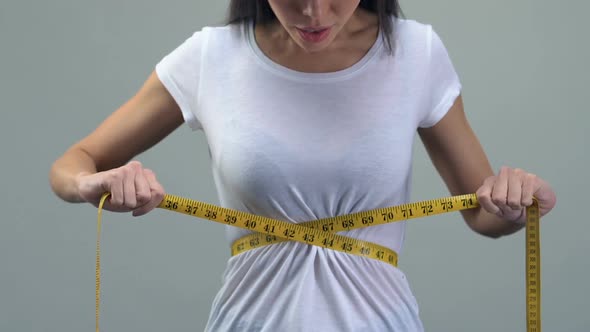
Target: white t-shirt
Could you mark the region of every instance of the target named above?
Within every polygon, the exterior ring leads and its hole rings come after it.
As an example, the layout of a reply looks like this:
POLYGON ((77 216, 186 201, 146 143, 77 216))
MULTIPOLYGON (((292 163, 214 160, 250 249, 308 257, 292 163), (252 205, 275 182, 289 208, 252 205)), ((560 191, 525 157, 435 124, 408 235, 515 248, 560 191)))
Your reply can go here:
MULTIPOLYGON (((394 20, 396 54, 392 56, 387 53, 380 36, 365 56, 351 67, 332 73, 306 73, 294 71, 272 61, 257 47, 251 23, 219 27, 207 27, 195 33, 155 66, 158 76, 180 107, 186 122, 192 129, 204 131, 210 150, 212 170, 221 206, 296 223, 405 203, 409 200, 413 142, 417 128, 433 126, 444 116, 461 90, 460 82, 443 44, 431 26, 411 20, 394 20)), ((423 331, 417 304, 403 272, 396 268, 379 261, 294 242, 284 242, 245 252, 229 259, 221 287, 213 302, 206 331, 423 331)), ((405 221, 339 233, 386 246, 400 253, 404 242, 405 221)), ((226 225, 228 245, 250 232, 226 225)))

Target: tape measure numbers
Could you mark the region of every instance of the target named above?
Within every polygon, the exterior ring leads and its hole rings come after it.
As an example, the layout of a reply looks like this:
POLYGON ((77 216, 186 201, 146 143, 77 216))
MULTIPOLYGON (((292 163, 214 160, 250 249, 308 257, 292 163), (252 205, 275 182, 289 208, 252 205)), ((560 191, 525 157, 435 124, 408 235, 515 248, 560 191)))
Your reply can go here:
MULTIPOLYGON (((229 209, 190 199, 168 194, 164 198, 158 207, 196 217, 256 232, 239 239, 232 244, 232 256, 243 252, 263 246, 286 241, 295 241, 378 260, 397 267, 398 256, 396 252, 386 247, 373 243, 335 234, 337 232, 391 223, 406 220, 475 208, 479 206, 475 193, 406 204, 296 224, 229 209)), ((535 199, 533 206, 527 207, 526 241, 527 327, 528 332, 541 332, 540 315, 540 262, 539 217, 538 205, 535 199)), ((104 194, 99 205, 98 218, 96 264, 96 331, 99 332, 100 272, 100 245, 101 211, 108 194, 104 194)))
POLYGON ((532 205, 526 208, 526 215, 527 217, 525 234, 526 248, 526 305, 527 331, 532 332, 541 332, 541 267, 540 244, 540 212, 537 200, 535 198, 532 205))
MULTIPOLYGON (((321 219, 304 223, 298 224, 312 229, 317 229, 327 232, 332 233, 378 225, 382 225, 399 221, 435 215, 474 208, 478 206, 476 195, 462 195, 426 201, 412 203, 391 207, 377 209, 336 217, 321 219)), ((276 237, 275 234, 262 234, 262 232, 246 236, 239 239, 232 244, 232 255, 238 254, 244 251, 270 244, 286 241, 286 239, 276 237)), ((377 252, 370 252, 366 249, 358 253, 362 256, 377 259, 381 259, 377 252), (363 253, 368 253, 368 255, 363 255, 363 253)), ((393 252, 395 259, 395 264, 390 260, 387 261, 397 266, 397 253, 393 252)), ((327 238, 321 241, 331 243, 331 239, 326 235, 327 238)))

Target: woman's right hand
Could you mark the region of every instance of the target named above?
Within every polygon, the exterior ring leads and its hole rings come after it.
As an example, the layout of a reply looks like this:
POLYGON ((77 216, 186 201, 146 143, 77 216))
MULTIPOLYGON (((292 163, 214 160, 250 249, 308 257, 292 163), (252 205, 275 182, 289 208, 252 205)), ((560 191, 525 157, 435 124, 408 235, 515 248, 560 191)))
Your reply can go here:
POLYGON ((126 165, 106 171, 91 174, 87 173, 79 173, 76 179, 79 196, 84 200, 98 207, 101 197, 105 192, 109 192, 110 196, 105 202, 104 209, 116 212, 127 212, 132 211, 133 216, 139 216, 147 213, 159 205, 164 197, 165 192, 162 186, 157 180, 154 172, 143 167, 141 163, 137 161, 131 161, 126 165))

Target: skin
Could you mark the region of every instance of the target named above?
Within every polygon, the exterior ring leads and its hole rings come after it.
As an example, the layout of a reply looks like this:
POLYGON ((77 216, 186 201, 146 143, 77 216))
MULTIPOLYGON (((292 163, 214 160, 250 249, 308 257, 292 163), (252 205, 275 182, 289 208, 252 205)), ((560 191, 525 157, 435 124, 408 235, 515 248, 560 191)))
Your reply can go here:
MULTIPOLYGON (((144 84, 134 96, 113 113, 89 135, 73 145, 53 164, 50 173, 50 186, 59 197, 68 202, 88 202, 97 206, 102 193, 110 191, 111 195, 105 206, 108 211, 131 212, 135 217, 147 213, 160 203, 165 193, 155 174, 133 158, 158 143, 183 123, 181 110, 153 71, 144 84)), ((462 97, 460 95, 444 118, 432 127, 419 129, 418 133, 434 165, 452 194, 476 193, 482 207, 461 212, 463 217, 469 227, 477 233, 494 238, 513 233, 522 228, 525 220, 524 208, 532 203, 533 196, 538 199, 541 215, 545 215, 556 205, 555 193, 547 182, 525 170, 504 166, 495 174, 479 141, 469 125, 464 112, 462 97), (470 158, 463 158, 463 151, 469 151, 470 158)), ((303 72, 327 72, 345 69, 360 60, 377 39, 378 21, 375 15, 359 8, 357 0, 268 0, 278 19, 275 23, 256 26, 255 35, 260 48, 274 61, 284 66, 303 72), (310 43, 301 38, 296 27, 330 26, 331 30, 327 39, 320 43, 310 43)))

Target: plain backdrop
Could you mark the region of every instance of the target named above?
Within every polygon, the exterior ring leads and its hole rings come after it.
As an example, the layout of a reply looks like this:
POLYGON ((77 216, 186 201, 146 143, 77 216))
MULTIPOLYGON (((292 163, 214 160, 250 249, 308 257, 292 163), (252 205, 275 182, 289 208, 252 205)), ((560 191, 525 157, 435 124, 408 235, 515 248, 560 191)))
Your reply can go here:
MULTIPOLYGON (((158 61, 202 26, 222 23, 228 1, 179 0, 164 1, 144 0, 111 1, 63 0, 48 1, 0 0, 0 136, 1 161, 0 184, 0 331, 15 332, 44 331, 89 331, 94 330, 96 209, 88 204, 66 204, 53 195, 47 182, 50 164, 73 143, 84 136, 137 91, 158 61)), ((555 189, 559 201, 554 211, 542 221, 542 312, 544 331, 590 331, 590 317, 587 313, 589 288, 587 190, 589 186, 588 109, 590 52, 587 22, 590 3, 582 0, 406 1, 401 2, 407 18, 433 25, 445 43, 461 79, 466 113, 496 170, 505 165, 524 168, 546 179, 555 189)), ((222 226, 158 209, 143 218, 107 212, 102 234, 102 293, 101 326, 103 331, 202 331, 229 253, 222 226)), ((525 331, 524 232, 495 240, 482 237, 470 231, 458 213, 411 221, 400 266, 409 277, 427 331, 525 331)), ((168 192, 212 203, 218 202, 211 175, 206 142, 202 133, 192 132, 185 124, 160 144, 137 158, 154 170, 168 192)), ((420 145, 416 145, 412 201, 448 196, 448 192, 420 145)))

